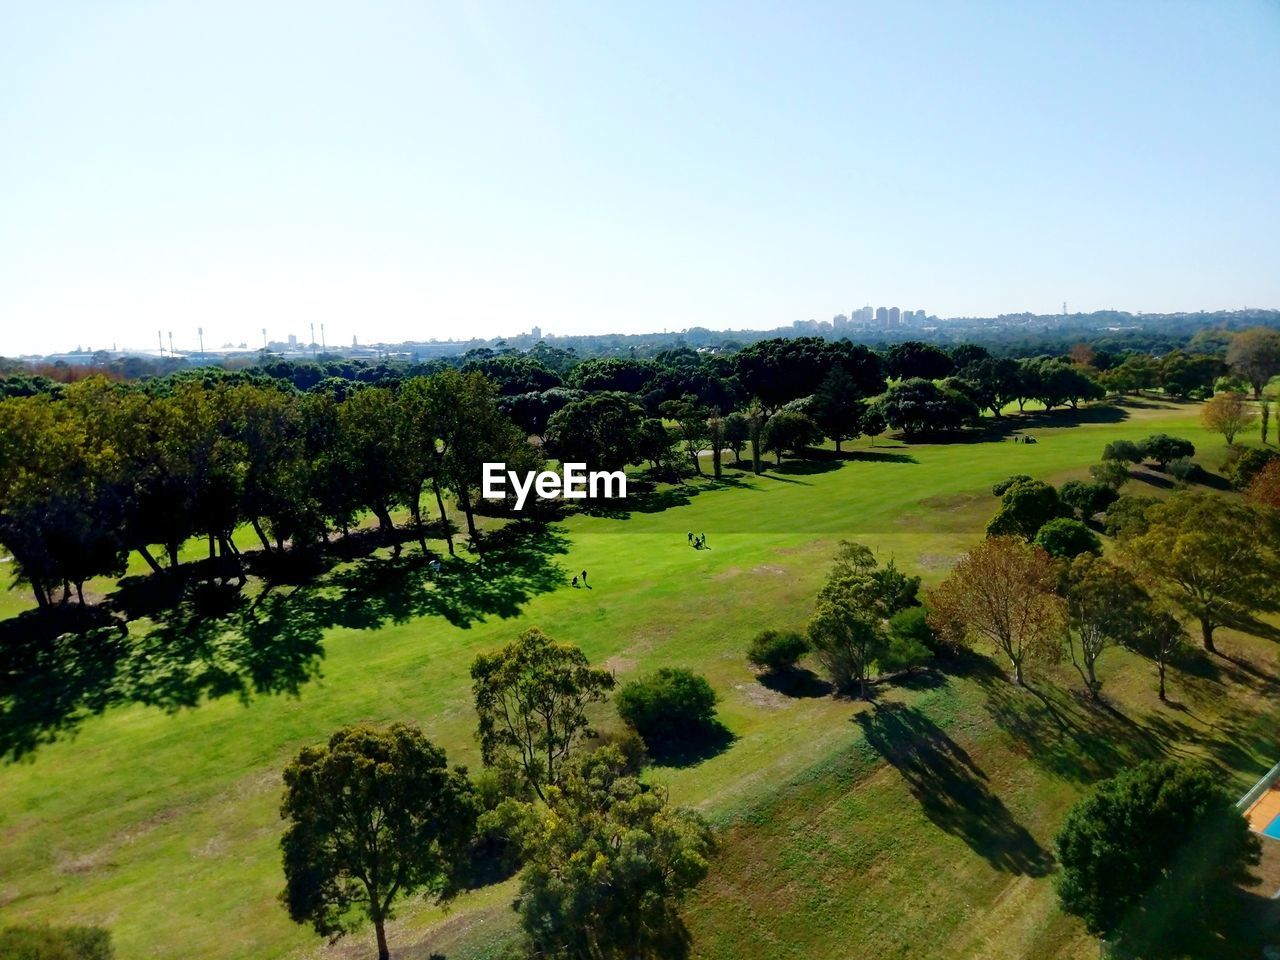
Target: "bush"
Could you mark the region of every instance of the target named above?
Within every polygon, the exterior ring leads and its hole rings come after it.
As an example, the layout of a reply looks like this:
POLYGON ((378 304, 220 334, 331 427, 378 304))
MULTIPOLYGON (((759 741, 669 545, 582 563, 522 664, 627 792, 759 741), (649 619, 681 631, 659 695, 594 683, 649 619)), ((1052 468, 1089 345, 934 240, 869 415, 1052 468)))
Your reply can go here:
POLYGON ((1125 539, 1145 533, 1148 528, 1146 509, 1158 502, 1155 498, 1133 495, 1121 495, 1106 511, 1104 522, 1104 529, 1107 535, 1120 539, 1125 539))
POLYGON ((1074 480, 1063 484, 1059 491, 1060 499, 1079 512, 1083 519, 1087 519, 1097 513, 1104 511, 1118 498, 1118 493, 1109 485, 1097 482, 1090 483, 1074 480))
POLYGON ((914 640, 935 654, 944 645, 928 622, 928 609, 921 604, 900 611, 892 616, 888 622, 890 637, 914 640))
POLYGON ((1034 478, 1025 474, 1017 474, 1009 477, 993 485, 992 490, 993 495, 999 497, 1003 496, 1006 491, 1016 484, 1030 481, 1034 478))
POLYGON ((1087 552, 1098 556, 1101 552, 1101 543, 1097 536, 1081 521, 1071 518, 1059 518, 1048 521, 1037 533, 1034 542, 1048 553, 1053 558, 1072 558, 1087 552))
POLYGON ((1270 463, 1280 458, 1280 454, 1273 450, 1258 448, 1237 448, 1238 452, 1232 458, 1224 469, 1224 473, 1234 488, 1241 490, 1246 489, 1257 475, 1270 463))
POLYGON ((1130 477, 1128 469, 1124 462, 1116 459, 1108 459, 1089 468, 1090 474, 1096 482, 1117 491, 1130 477))
POLYGON ((1178 483, 1188 484, 1194 481, 1200 476, 1201 467, 1188 457, 1180 457, 1170 462, 1167 467, 1167 471, 1178 483))
POLYGON ((898 612, 890 621, 885 647, 878 657, 878 665, 883 672, 910 671, 929 660, 932 654, 933 632, 926 622, 927 613, 921 605, 898 612))
POLYGON ((1104 448, 1102 456, 1103 460, 1114 461, 1122 463, 1136 463, 1142 460, 1143 456, 1141 446, 1133 441, 1119 440, 1108 443, 1104 448))
POLYGON ((811 649, 808 639, 803 635, 794 631, 765 630, 753 639, 748 650, 747 659, 751 664, 767 673, 777 673, 793 669, 798 661, 811 649))
POLYGON ((1071 515, 1072 511, 1061 501, 1055 488, 1044 481, 1032 480, 1015 484, 1003 493, 1001 509, 989 523, 986 529, 987 536, 1018 536, 1029 541, 1043 525, 1054 518, 1071 515))
POLYGON ((115 955, 109 931, 101 928, 84 926, 14 926, 0 930, 0 958, 16 960, 112 960, 115 955))
POLYGON ((616 706, 619 716, 633 727, 650 747, 656 744, 670 744, 692 736, 696 737, 707 732, 713 724, 716 695, 705 678, 683 668, 662 668, 653 673, 629 682, 623 686, 616 698, 616 706))
POLYGON ((1195 452, 1194 444, 1187 440, 1171 436, 1167 434, 1155 434, 1143 440, 1139 446, 1144 458, 1151 460, 1157 463, 1163 471, 1171 461, 1180 458, 1194 456, 1195 452))

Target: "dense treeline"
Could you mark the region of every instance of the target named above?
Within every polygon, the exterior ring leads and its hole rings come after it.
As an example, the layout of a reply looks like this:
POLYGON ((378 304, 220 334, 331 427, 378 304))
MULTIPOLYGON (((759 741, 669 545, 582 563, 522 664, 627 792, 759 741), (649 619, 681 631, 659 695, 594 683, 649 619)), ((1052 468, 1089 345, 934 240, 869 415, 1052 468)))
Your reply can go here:
POLYGON ((880 355, 863 345, 812 337, 758 341, 729 356, 675 348, 651 358, 587 358, 541 343, 528 351, 472 350, 457 363, 377 364, 331 359, 309 363, 270 361, 235 372, 209 366, 131 381, 95 376, 64 383, 16 373, 0 381, 0 537, 42 607, 83 593, 83 583, 94 576, 122 574, 129 551, 137 551, 156 573, 179 567, 181 544, 196 536, 208 539, 211 576, 244 581, 245 570, 232 533, 243 524, 252 528, 265 553, 307 554, 369 514, 388 543, 394 542, 392 511, 408 510, 414 535, 427 551, 423 500, 433 503, 450 551, 454 549, 445 496, 455 503, 475 541, 475 505, 483 462, 504 461, 513 469, 533 469, 546 457, 585 462, 598 469, 648 464, 663 480, 701 471, 705 450, 719 478, 724 452, 748 450, 757 473, 767 451, 781 460, 827 438, 841 442, 890 429, 910 438, 959 432, 1015 403, 1051 410, 1119 392, 1157 388, 1176 396, 1205 396, 1216 388, 1258 392, 1280 369, 1280 334, 1261 328, 1236 335, 1219 353, 1106 354, 1080 344, 1066 356, 998 357, 971 343, 947 351, 920 341, 900 342, 880 355))

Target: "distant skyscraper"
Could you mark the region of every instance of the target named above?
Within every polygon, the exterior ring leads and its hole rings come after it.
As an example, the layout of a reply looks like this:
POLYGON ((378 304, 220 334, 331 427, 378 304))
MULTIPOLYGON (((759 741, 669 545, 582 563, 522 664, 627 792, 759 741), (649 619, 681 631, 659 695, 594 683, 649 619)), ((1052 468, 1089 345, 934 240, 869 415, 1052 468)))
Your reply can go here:
POLYGON ((895 306, 888 309, 888 325, 891 327, 896 327, 900 325, 901 321, 901 313, 900 308, 895 306))
POLYGON ((877 307, 875 311, 875 316, 876 324, 881 327, 887 327, 889 322, 889 311, 884 307, 877 307))
POLYGON ((540 326, 535 325, 531 329, 531 337, 535 342, 542 339, 542 332, 540 326))
POLYGON ((290 334, 288 337, 288 345, 290 349, 297 349, 297 339, 296 335, 290 334))

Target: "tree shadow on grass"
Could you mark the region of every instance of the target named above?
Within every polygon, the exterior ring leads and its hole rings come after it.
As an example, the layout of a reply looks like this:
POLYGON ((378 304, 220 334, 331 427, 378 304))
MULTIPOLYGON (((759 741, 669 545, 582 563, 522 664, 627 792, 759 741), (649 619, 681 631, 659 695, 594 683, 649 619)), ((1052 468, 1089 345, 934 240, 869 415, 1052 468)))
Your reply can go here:
POLYGON ((912 794, 930 820, 941 829, 963 840, 967 845, 997 870, 1035 877, 1047 875, 1053 863, 1050 855, 1014 817, 986 783, 986 777, 963 748, 916 708, 900 704, 883 704, 855 716, 868 744, 903 776, 912 794))
POLYGON ((658 741, 647 744, 649 755, 655 765, 679 768, 694 766, 723 753, 736 741, 738 737, 718 720, 713 721, 700 729, 691 730, 678 740, 658 741))
POLYGON ((775 464, 769 469, 772 473, 790 476, 808 476, 831 472, 839 469, 843 464, 843 459, 829 458, 828 457, 785 460, 780 464, 775 464))
POLYGON ((1042 769, 1073 783, 1086 783, 1115 774, 1126 764, 1159 756, 1162 752, 1158 738, 1105 702, 1076 696, 1043 679, 1020 689, 984 658, 971 654, 956 661, 954 672, 973 678, 985 695, 987 710, 997 725, 1014 741, 1013 749, 1042 769))
POLYGON ((789 670, 761 673, 758 678, 761 685, 775 692, 791 698, 818 698, 830 696, 834 688, 828 681, 822 679, 810 670, 802 668, 794 668, 789 670))
POLYGON ((64 622, 68 614, 31 613, 0 623, 0 759, 17 759, 114 704, 139 703, 174 710, 196 706, 205 699, 235 696, 246 702, 256 695, 297 694, 303 685, 319 675, 325 631, 335 627, 366 630, 436 615, 463 629, 488 617, 514 618, 531 597, 562 585, 568 578, 553 557, 568 550, 565 536, 553 528, 517 522, 492 535, 483 558, 471 563, 455 557, 442 562, 436 572, 418 553, 367 557, 312 583, 284 590, 270 583, 254 596, 234 586, 197 585, 162 615, 154 615, 151 630, 131 632, 105 609, 85 613, 102 621, 89 624, 64 622))
POLYGON ((841 459, 848 462, 873 462, 896 463, 919 463, 918 459, 912 455, 907 453, 895 452, 891 450, 858 450, 856 451, 845 451, 840 454, 841 459))

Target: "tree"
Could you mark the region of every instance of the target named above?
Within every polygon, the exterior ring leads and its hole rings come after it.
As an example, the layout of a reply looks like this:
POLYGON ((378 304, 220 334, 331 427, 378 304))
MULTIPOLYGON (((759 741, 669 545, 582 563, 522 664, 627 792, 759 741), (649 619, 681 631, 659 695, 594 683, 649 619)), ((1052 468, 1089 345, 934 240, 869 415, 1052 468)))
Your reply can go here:
POLYGON ((686 396, 678 400, 663 401, 658 408, 662 416, 674 422, 685 444, 686 455, 696 474, 701 477, 700 452, 709 439, 709 433, 707 420, 711 413, 709 409, 698 404, 693 396, 686 396))
POLYGON ((1030 475, 1024 474, 1014 474, 992 485, 992 496, 1002 497, 1009 489, 1017 484, 1026 482, 1030 482, 1034 479, 1030 475))
POLYGON ((471 787, 462 768, 448 769, 445 754, 413 727, 395 723, 389 727, 355 726, 337 730, 324 747, 305 747, 284 772, 285 794, 280 813, 289 823, 281 842, 286 886, 281 898, 294 922, 312 924, 318 934, 336 937, 352 930, 355 907, 375 925, 379 960, 389 960, 384 927, 397 899, 423 890, 440 899, 451 894, 456 865, 465 855, 475 825, 476 807, 471 787))
POLYGON ((1101 555, 1102 545, 1098 537, 1081 521, 1068 517, 1059 517, 1050 520, 1040 527, 1033 539, 1034 543, 1046 551, 1051 557, 1059 559, 1070 559, 1082 555, 1101 555))
POLYGON ((1280 459, 1273 459, 1251 481, 1247 490, 1246 497, 1249 502, 1257 506, 1274 510, 1280 510, 1280 459))
POLYGON ((993 416, 1001 418, 1004 406, 1018 398, 1022 388, 1020 367, 1017 361, 1009 358, 996 358, 986 357, 961 369, 960 377, 969 384, 976 402, 992 412, 993 416))
POLYGON ((1103 460, 1116 461, 1122 463, 1139 463, 1143 458, 1143 453, 1140 443, 1128 440, 1118 440, 1107 443, 1102 454, 1103 460))
POLYGON ((840 451, 842 442, 859 435, 864 409, 860 394, 853 378, 843 366, 833 366, 814 394, 810 404, 810 414, 825 435, 834 441, 836 452, 840 451))
POLYGON ((1242 393, 1221 393, 1214 396, 1204 404, 1201 410, 1201 422, 1208 429, 1223 435, 1228 445, 1232 445, 1236 435, 1244 430, 1256 417, 1242 393))
POLYGON ((1090 476, 1098 483, 1116 491, 1127 482, 1130 477, 1128 469, 1123 461, 1116 459, 1105 459, 1100 463, 1089 467, 1090 476))
POLYGON ((665 787, 645 787, 626 773, 626 761, 616 747, 607 746, 571 765, 561 786, 549 789, 546 811, 539 813, 537 826, 523 833, 520 846, 523 862, 516 905, 530 956, 615 960, 682 960, 688 956, 692 939, 678 912, 682 903, 707 874, 716 843, 710 828, 696 812, 672 807, 665 787))
POLYGON ((1062 601, 1055 595, 1055 573, 1053 561, 1040 547, 1028 544, 1013 536, 989 537, 963 557, 945 580, 927 596, 931 627, 955 644, 976 639, 985 640, 1008 659, 1016 685, 1024 685, 1024 666, 1030 662, 1054 659, 1064 614, 1062 601))
POLYGON ((748 392, 759 400, 766 418, 790 401, 812 394, 814 385, 821 382, 828 372, 834 357, 830 345, 818 337, 771 339, 758 341, 742 349, 732 358, 736 375, 748 392))
POLYGON ((545 801, 545 788, 558 782, 560 766, 578 741, 592 734, 585 713, 588 704, 603 701, 615 682, 611 672, 593 668, 577 646, 556 643, 534 627, 498 652, 478 655, 471 666, 474 701, 479 720, 478 733, 483 761, 489 767, 505 755, 514 755, 531 787, 545 801))
POLYGON ((1256 477, 1267 465, 1276 460, 1280 460, 1280 453, 1272 449, 1248 448, 1237 448, 1223 470, 1234 488, 1241 490, 1247 489, 1256 477))
POLYGON ((729 413, 724 419, 723 424, 724 439, 728 448, 733 450, 736 463, 741 464, 741 448, 746 444, 750 436, 750 426, 745 415, 737 411, 729 413))
POLYGON ((986 526, 987 536, 1018 536, 1028 540, 1033 539, 1044 524, 1056 518, 1072 516, 1072 509, 1062 502, 1053 486, 1043 481, 1032 480, 1016 483, 1005 490, 1001 498, 1001 508, 986 526))
POLYGON ((811 650, 811 645, 803 634, 793 631, 781 631, 770 629, 761 632, 753 639, 748 649, 747 658, 752 665, 766 674, 780 674, 794 669, 799 660, 811 650))
POLYGON ((1240 332, 1233 337, 1227 349, 1227 363, 1236 374, 1246 380, 1252 388, 1255 400, 1260 397, 1263 386, 1273 377, 1280 373, 1280 332, 1262 327, 1258 327, 1240 332))
POLYGON ((872 409, 881 416, 889 426, 900 430, 908 436, 916 436, 928 432, 953 432, 975 421, 978 415, 976 404, 957 390, 941 387, 929 380, 911 379, 892 384, 872 405, 872 409))
POLYGON ((1090 934, 1111 940, 1126 932, 1126 922, 1145 898, 1158 894, 1165 901, 1162 916, 1195 915, 1229 895, 1233 885, 1246 877, 1248 866, 1258 862, 1259 844, 1214 771, 1185 762, 1145 762, 1100 783, 1071 807, 1055 840, 1061 869, 1056 882, 1063 910, 1081 918, 1090 934))
POLYGON ((937 380, 948 376, 954 368, 953 361, 947 353, 935 346, 919 341, 907 341, 891 347, 885 355, 884 366, 890 377, 899 380, 921 379, 928 380, 937 380))
POLYGON ((1134 633, 1134 626, 1148 598, 1129 571, 1090 554, 1075 557, 1063 570, 1062 591, 1066 601, 1067 620, 1065 624, 1071 661, 1081 676, 1091 697, 1097 700, 1096 662, 1107 647, 1125 643, 1134 633))
POLYGON ((808 633, 815 655, 839 691, 849 693, 856 687, 861 698, 866 698, 866 683, 870 669, 888 650, 887 622, 894 614, 915 604, 920 580, 900 574, 893 562, 881 568, 866 545, 842 541, 830 573, 819 594, 815 611, 809 622, 808 633))
POLYGON ((1150 601, 1135 609, 1133 623, 1124 642, 1129 649, 1152 660, 1157 666, 1159 700, 1166 702, 1166 675, 1169 664, 1187 640, 1187 634, 1181 623, 1171 613, 1159 609, 1150 601))
POLYGON ((1097 482, 1089 483, 1072 480, 1063 484, 1059 490, 1060 499, 1078 512, 1081 518, 1086 520, 1106 510, 1118 497, 1117 492, 1109 485, 1097 482))
POLYGON ((1106 509, 1104 521, 1104 529, 1107 535, 1122 540, 1127 539, 1146 532, 1149 527, 1146 512, 1148 508, 1158 502, 1155 498, 1132 495, 1122 495, 1106 509))
POLYGON ((760 444, 764 450, 774 452, 780 466, 784 452, 794 455, 808 446, 821 442, 823 435, 821 429, 807 415, 791 410, 779 410, 764 425, 760 444))
POLYGON ((1204 649, 1215 652, 1213 633, 1219 626, 1245 623, 1253 612, 1277 607, 1277 577, 1280 567, 1264 520, 1251 508, 1205 492, 1180 491, 1165 501, 1153 504, 1145 512, 1147 529, 1122 541, 1122 548, 1130 566, 1155 585, 1175 604, 1200 624, 1204 649))
POLYGON ((617 470, 642 459, 639 443, 644 411, 629 395, 617 392, 593 393, 583 400, 571 402, 550 417, 546 437, 548 453, 562 462, 583 462, 592 470, 617 470))
POLYGON ((651 674, 629 681, 618 691, 616 705, 619 716, 634 729, 651 749, 660 749, 671 746, 686 738, 696 738, 709 732, 715 723, 715 705, 718 698, 705 678, 686 669, 663 667, 651 674))
POLYGON ((1184 457, 1193 457, 1195 453, 1195 447, 1190 441, 1165 434, 1155 434, 1143 440, 1139 446, 1144 458, 1155 461, 1161 470, 1165 470, 1170 461, 1184 457))

